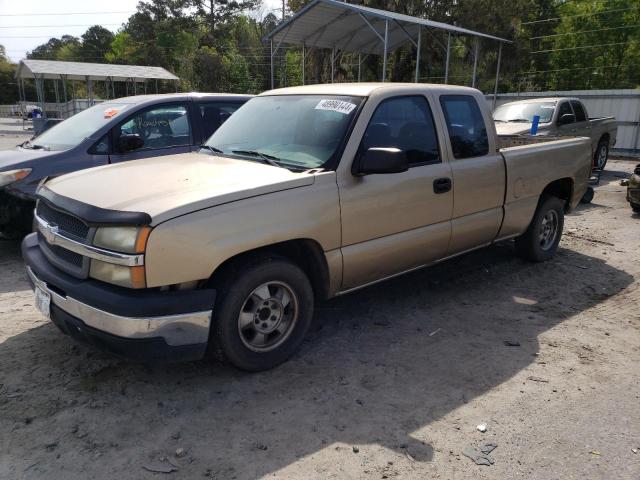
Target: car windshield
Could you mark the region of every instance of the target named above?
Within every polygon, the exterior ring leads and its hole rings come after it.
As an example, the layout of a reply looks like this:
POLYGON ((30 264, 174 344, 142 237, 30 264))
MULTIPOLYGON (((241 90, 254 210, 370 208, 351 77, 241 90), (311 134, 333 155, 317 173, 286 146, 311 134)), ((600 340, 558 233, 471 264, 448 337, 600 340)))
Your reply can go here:
POLYGON ((499 107, 493 112, 493 116, 494 120, 502 122, 532 122, 534 116, 538 115, 540 118, 540 123, 546 123, 551 122, 554 110, 556 105, 553 101, 549 103, 518 103, 506 104, 499 107))
POLYGON ((93 135, 96 131, 109 122, 115 116, 120 116, 122 111, 130 105, 126 104, 102 103, 82 111, 47 130, 27 143, 24 147, 31 148, 37 148, 55 151, 62 151, 70 149, 81 143, 84 139, 93 135))
POLYGON ((252 99, 236 111, 205 143, 209 150, 271 164, 277 164, 286 168, 301 169, 322 168, 333 158, 342 142, 361 102, 362 97, 309 95, 284 95, 257 97, 252 99))

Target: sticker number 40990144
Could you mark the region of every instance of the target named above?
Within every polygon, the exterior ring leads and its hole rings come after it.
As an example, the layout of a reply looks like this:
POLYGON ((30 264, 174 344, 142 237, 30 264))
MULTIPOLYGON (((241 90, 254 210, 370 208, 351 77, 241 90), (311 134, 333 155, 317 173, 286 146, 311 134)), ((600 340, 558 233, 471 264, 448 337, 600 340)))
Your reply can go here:
POLYGON ((338 112, 347 115, 351 113, 355 109, 357 105, 346 101, 338 100, 327 99, 323 99, 316 105, 315 109, 320 110, 326 110, 338 112))

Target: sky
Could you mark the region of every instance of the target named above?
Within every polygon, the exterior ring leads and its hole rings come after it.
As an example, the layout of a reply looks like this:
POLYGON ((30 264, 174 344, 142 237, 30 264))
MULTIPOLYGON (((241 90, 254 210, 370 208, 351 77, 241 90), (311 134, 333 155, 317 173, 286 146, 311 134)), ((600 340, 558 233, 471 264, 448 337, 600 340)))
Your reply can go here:
MULTIPOLYGON (((25 58, 26 52, 45 42, 52 37, 59 37, 65 34, 80 36, 92 25, 100 25, 115 32, 135 10, 139 0, 11 0, 0 0, 0 45, 4 45, 9 58, 15 62, 25 58)), ((282 6, 281 0, 263 0, 263 6, 258 15, 282 6)))

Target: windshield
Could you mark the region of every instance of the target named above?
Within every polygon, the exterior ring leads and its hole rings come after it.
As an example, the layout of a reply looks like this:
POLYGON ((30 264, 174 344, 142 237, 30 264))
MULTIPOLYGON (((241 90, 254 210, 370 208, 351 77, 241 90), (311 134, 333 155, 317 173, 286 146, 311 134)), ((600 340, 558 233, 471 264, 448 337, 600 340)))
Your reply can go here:
POLYGON ((115 116, 120 116, 122 111, 129 106, 126 104, 101 103, 85 110, 69 118, 47 130, 32 140, 25 146, 28 148, 42 148, 54 151, 61 151, 70 149, 76 146, 86 138, 92 135, 99 129, 110 121, 115 116))
POLYGON ((494 120, 504 122, 532 122, 535 115, 540 117, 540 123, 546 123, 551 122, 556 103, 552 102, 550 103, 520 103, 506 104, 499 107, 494 111, 493 116, 494 120))
POLYGON ((343 140, 363 98, 346 96, 300 95, 255 97, 236 111, 206 142, 206 147, 220 153, 235 155, 266 163, 275 163, 288 168, 307 169, 324 167, 334 156, 343 140))

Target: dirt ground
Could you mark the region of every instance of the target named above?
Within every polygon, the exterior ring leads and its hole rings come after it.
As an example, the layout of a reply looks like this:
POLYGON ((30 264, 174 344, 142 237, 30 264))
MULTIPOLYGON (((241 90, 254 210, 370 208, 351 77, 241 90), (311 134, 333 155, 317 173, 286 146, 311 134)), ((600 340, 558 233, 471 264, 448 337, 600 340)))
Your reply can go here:
POLYGON ((0 479, 247 479, 260 478, 293 479, 595 479, 638 480, 640 474, 640 440, 640 216, 633 216, 619 184, 637 162, 611 160, 593 202, 568 217, 558 257, 544 264, 528 264, 514 257, 512 245, 500 244, 320 305, 313 332, 293 360, 270 372, 248 375, 219 364, 203 362, 168 366, 131 364, 71 341, 35 311, 16 242, 0 242, 0 479), (465 447, 495 442, 492 466, 478 466, 462 454, 465 447), (174 469, 171 473, 151 473, 143 467, 174 469), (475 427, 487 423, 485 434, 475 427))

